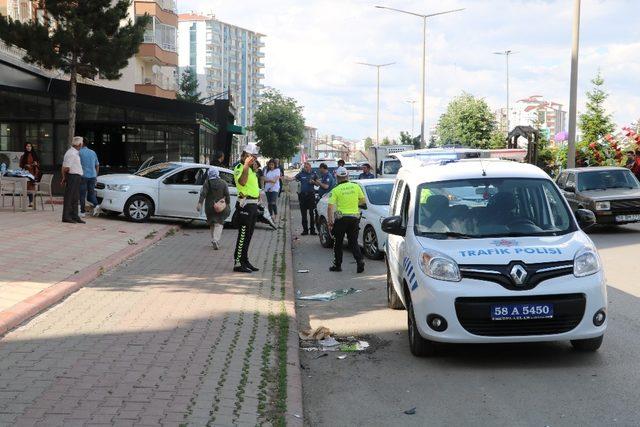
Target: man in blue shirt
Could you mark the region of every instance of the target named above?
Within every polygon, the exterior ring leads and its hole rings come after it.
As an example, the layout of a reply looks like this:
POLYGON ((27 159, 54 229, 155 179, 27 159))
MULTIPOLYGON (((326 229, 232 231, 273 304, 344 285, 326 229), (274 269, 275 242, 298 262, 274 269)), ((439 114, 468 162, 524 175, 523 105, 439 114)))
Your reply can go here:
POLYGON ((99 170, 99 163, 98 158, 95 152, 86 146, 84 146, 80 149, 79 154, 83 171, 80 188, 80 217, 85 217, 85 206, 87 201, 91 204, 95 214, 98 214, 98 203, 95 190, 96 181, 99 170))
POLYGON ((302 218, 302 224, 303 230, 302 235, 316 235, 314 214, 315 208, 315 191, 314 184, 318 177, 312 170, 310 162, 305 162, 302 170, 295 176, 295 180, 299 181, 301 186, 298 194, 299 202, 302 218), (307 218, 307 214, 309 218, 309 222, 307 218))
MULTIPOLYGON (((333 174, 329 172, 329 169, 326 163, 321 163, 319 166, 320 177, 314 181, 314 185, 318 186, 317 195, 316 201, 318 200, 326 194, 330 192, 335 185, 335 180, 333 174)), ((314 210, 315 222, 317 226, 318 213, 316 209, 314 210)))
POLYGON ((368 163, 364 163, 366 164, 363 164, 363 171, 358 177, 359 180, 366 179, 374 179, 375 177, 373 173, 371 173, 371 167, 368 163))

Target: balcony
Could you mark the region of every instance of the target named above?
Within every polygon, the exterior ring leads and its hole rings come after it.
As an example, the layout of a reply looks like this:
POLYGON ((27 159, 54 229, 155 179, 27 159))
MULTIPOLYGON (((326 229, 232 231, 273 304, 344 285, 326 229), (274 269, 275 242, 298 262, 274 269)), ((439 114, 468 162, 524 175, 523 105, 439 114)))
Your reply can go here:
POLYGON ((152 77, 150 78, 145 78, 144 83, 135 85, 135 92, 141 94, 171 99, 176 99, 176 94, 177 88, 175 82, 166 81, 163 83, 160 78, 156 77, 152 77))
POLYGON ((264 79, 265 77, 264 73, 257 73, 256 75, 257 79, 264 79))
POLYGON ((175 7, 175 1, 171 0, 159 1, 143 1, 135 0, 135 16, 141 16, 146 13, 163 23, 174 27, 178 27, 178 18, 175 7), (173 8, 167 8, 173 6, 173 8))
POLYGON ((178 62, 178 57, 176 47, 176 38, 177 32, 175 27, 161 23, 155 16, 150 24, 147 28, 144 34, 143 42, 139 48, 138 56, 151 62, 162 65, 166 65, 177 66, 178 62))
POLYGON ((256 62, 254 63, 257 68, 265 68, 265 66, 263 62, 256 62))
POLYGON ((266 55, 262 52, 261 51, 257 52, 255 56, 258 58, 264 58, 265 56, 266 55))

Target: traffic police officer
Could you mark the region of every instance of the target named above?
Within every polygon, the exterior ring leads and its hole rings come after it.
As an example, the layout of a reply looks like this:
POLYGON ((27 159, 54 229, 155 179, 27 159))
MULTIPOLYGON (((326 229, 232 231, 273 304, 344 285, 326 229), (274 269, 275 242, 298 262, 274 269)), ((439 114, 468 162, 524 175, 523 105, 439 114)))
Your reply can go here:
POLYGON ((329 229, 333 232, 334 242, 334 261, 329 271, 341 271, 341 267, 343 255, 342 245, 345 234, 346 234, 352 252, 357 264, 357 272, 361 274, 364 270, 364 260, 358 244, 358 236, 360 216, 359 207, 366 208, 365 196, 360 185, 348 181, 348 172, 343 166, 336 169, 337 184, 332 190, 329 199, 327 212, 329 229))
POLYGON ((234 272, 250 273, 259 270, 248 261, 248 252, 251 239, 254 231, 257 214, 260 191, 257 175, 253 169, 253 165, 256 161, 256 156, 258 153, 258 149, 255 143, 249 143, 244 148, 240 159, 240 163, 234 168, 233 174, 238 193, 236 208, 238 219, 238 232, 234 257, 234 272))

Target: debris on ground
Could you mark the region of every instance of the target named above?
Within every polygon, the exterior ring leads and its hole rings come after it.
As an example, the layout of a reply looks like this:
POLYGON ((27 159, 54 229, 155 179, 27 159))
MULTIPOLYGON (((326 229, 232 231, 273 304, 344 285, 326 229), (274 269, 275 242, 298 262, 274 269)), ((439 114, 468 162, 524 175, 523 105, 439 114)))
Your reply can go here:
POLYGON ((310 270, 308 269, 301 269, 297 270, 297 273, 309 273, 310 270))
POLYGON ((347 355, 341 355, 337 357, 337 359, 342 360, 346 359, 347 355))
POLYGON ((327 292, 305 296, 297 296, 297 299, 301 300, 324 301, 332 301, 338 298, 348 295, 361 292, 363 291, 353 288, 348 288, 346 289, 335 289, 327 292))
POLYGON ((414 415, 416 412, 416 407, 414 407, 410 409, 404 411, 404 414, 410 415, 414 415))
POLYGON ((305 340, 321 340, 332 336, 331 330, 323 326, 320 326, 314 330, 312 329, 308 329, 300 331, 299 334, 300 339, 305 340))
POLYGON ((323 353, 319 355, 314 358, 317 359, 328 356, 328 353, 323 353))
POLYGON ((339 350, 345 352, 355 352, 362 351, 368 348, 370 344, 366 341, 357 341, 355 342, 351 342, 340 345, 339 350))

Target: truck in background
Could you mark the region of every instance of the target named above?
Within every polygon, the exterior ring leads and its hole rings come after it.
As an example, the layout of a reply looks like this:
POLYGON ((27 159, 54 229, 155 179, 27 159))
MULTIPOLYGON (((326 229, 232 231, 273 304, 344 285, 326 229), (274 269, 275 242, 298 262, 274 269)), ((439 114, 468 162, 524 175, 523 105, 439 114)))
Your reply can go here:
POLYGON ((366 151, 365 155, 377 178, 395 178, 401 166, 400 162, 397 158, 393 158, 392 155, 414 149, 414 145, 385 145, 381 146, 372 146, 366 151))

